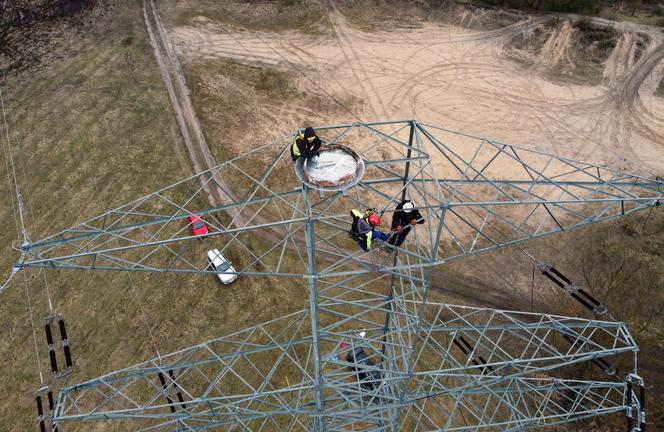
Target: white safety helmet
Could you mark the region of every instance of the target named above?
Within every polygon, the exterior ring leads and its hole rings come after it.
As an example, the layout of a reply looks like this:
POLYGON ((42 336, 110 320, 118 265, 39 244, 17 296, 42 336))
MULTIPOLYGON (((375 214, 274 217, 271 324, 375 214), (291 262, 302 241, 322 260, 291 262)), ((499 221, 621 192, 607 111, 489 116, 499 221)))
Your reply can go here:
POLYGON ((405 202, 403 206, 403 211, 406 213, 410 213, 414 208, 414 206, 412 202, 405 202))

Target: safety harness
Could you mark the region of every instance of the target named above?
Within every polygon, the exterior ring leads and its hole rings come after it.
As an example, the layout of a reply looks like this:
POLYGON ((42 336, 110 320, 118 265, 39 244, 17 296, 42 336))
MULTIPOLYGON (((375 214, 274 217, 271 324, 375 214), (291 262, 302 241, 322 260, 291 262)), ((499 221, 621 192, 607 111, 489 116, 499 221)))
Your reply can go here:
POLYGON ((304 132, 301 132, 296 136, 291 148, 291 153, 294 160, 301 156, 301 152, 297 144, 298 140, 302 139, 303 140, 305 139, 304 134, 304 132))
POLYGON ((317 137, 315 135, 309 138, 305 137, 304 131, 300 131, 295 137, 294 141, 291 147, 291 156, 294 161, 302 155, 301 151, 298 145, 298 141, 304 143, 306 147, 306 151, 310 151, 311 145, 317 137))
POLYGON ((374 211, 372 209, 368 209, 363 213, 356 209, 352 209, 350 213, 352 218, 352 223, 351 230, 348 231, 350 237, 359 244, 363 241, 366 241, 366 245, 367 249, 371 249, 371 243, 373 231, 371 230, 364 234, 359 231, 359 223, 362 218, 370 225, 368 219, 369 215, 374 211))

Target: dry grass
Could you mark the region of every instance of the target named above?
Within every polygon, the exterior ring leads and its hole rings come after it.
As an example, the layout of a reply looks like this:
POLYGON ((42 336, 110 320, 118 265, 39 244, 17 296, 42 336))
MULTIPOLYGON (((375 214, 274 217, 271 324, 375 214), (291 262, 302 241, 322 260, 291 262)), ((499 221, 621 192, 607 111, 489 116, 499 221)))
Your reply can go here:
POLYGON ((168 0, 159 4, 164 18, 171 24, 176 26, 187 25, 195 25, 200 17, 218 23, 222 23, 232 28, 243 26, 252 30, 277 31, 275 32, 294 30, 313 35, 326 34, 331 33, 331 25, 328 19, 324 3, 313 0, 258 1, 214 0, 168 0))
MULTIPOLYGON (((331 118, 347 117, 348 113, 333 101, 323 95, 307 91, 299 87, 296 80, 301 77, 296 72, 285 72, 242 65, 224 59, 185 63, 184 67, 192 94, 192 101, 201 120, 206 138, 219 161, 224 160, 232 154, 239 155, 257 146, 281 137, 306 124, 329 123, 331 118)), ((343 100, 344 105, 352 107, 357 101, 343 100)))
POLYGON ((518 21, 525 19, 526 15, 517 11, 508 11, 469 4, 462 4, 452 1, 445 1, 427 0, 415 2, 406 2, 398 0, 345 0, 336 2, 337 7, 344 15, 350 24, 367 31, 380 30, 386 31, 409 27, 419 27, 426 22, 441 24, 449 24, 472 29, 489 30, 500 28, 513 24, 518 21))
MULTIPOLYGON (((64 56, 7 79, 3 86, 15 154, 22 153, 20 165, 28 175, 31 208, 36 220, 30 222, 30 234, 34 240, 192 174, 168 99, 153 58, 138 3, 119 0, 81 39, 60 41, 64 56)), ((230 287, 221 287, 214 277, 134 275, 132 279, 160 351, 168 352, 278 317, 306 306, 306 287, 301 283, 241 278, 230 287)), ((65 315, 76 368, 71 380, 76 383, 138 362, 156 355, 126 273, 51 271, 47 273, 56 311, 65 315)), ((191 67, 194 99, 217 157, 221 161, 239 149, 237 142, 259 145, 268 139, 259 135, 249 142, 239 138, 255 135, 252 121, 271 109, 269 101, 278 98, 287 110, 301 101, 335 110, 319 96, 305 94, 293 86, 290 75, 221 62, 191 67), (221 84, 206 80, 220 67, 223 71, 221 84)), ((36 426, 33 393, 39 382, 22 278, 27 275, 37 329, 37 339, 46 380, 50 382, 41 318, 49 314, 40 273, 26 270, 4 296, 0 308, 2 328, 8 329, 0 340, 0 361, 4 366, 1 388, 7 396, 0 405, 1 425, 9 430, 31 430, 36 426)), ((3 250, 0 267, 7 271, 19 256, 9 246, 15 239, 8 188, 3 182, 0 192, 6 201, 0 210, 9 227, 0 237, 3 250)), ((95 423, 94 430, 125 430, 123 425, 95 423)), ((67 430, 90 430, 91 425, 67 425, 67 430)))
MULTIPOLYGON (((35 239, 151 190, 157 185, 189 173, 184 156, 179 150, 178 133, 155 67, 136 3, 126 1, 97 14, 99 22, 76 40, 60 39, 63 58, 52 57, 40 65, 8 78, 3 84, 11 136, 28 213, 30 236, 35 239), (27 175, 27 186, 23 181, 23 169, 27 175)), ((56 312, 62 312, 67 320, 77 371, 72 379, 79 380, 144 357, 151 351, 137 316, 136 306, 128 295, 126 274, 48 273, 56 312)), ((32 430, 36 426, 33 393, 39 384, 22 280, 25 275, 32 295, 42 367, 46 370, 45 343, 40 320, 48 314, 41 275, 26 270, 3 297, 0 310, 3 331, 0 361, 3 366, 2 390, 7 396, 0 406, 3 430, 32 430)), ((3 253, 0 262, 4 274, 19 257, 8 247, 15 238, 7 184, 2 184, 3 205, 0 210, 8 228, 0 234, 3 253)))
POLYGON ((103 14, 113 10, 114 4, 105 4, 93 9, 94 0, 74 0, 66 3, 43 0, 36 0, 29 3, 19 2, 4 2, 0 14, 0 76, 30 69, 34 69, 47 64, 52 60, 61 59, 78 50, 86 48, 71 43, 86 33, 94 29, 93 23, 103 14))
MULTIPOLYGON (((134 1, 118 1, 116 7, 101 15, 96 27, 75 41, 61 41, 70 55, 8 78, 3 84, 12 141, 19 166, 20 182, 24 166, 29 185, 30 235, 36 239, 191 174, 167 95, 163 87, 143 25, 140 7, 134 1)), ((232 287, 222 287, 212 277, 134 275, 133 280, 160 349, 167 352, 299 309, 304 302, 278 302, 279 298, 306 298, 295 286, 264 280, 239 279, 232 287)), ((67 321, 76 370, 70 381, 78 382, 137 362, 155 355, 126 274, 107 272, 96 273, 49 271, 48 276, 56 312, 62 313, 67 321)), ((32 297, 42 367, 48 381, 46 348, 40 321, 48 312, 41 275, 34 271, 24 271, 0 302, 0 325, 5 330, 0 340, 0 361, 3 377, 0 387, 6 396, 0 404, 1 430, 33 430, 35 426, 34 390, 39 386, 34 350, 22 281, 25 274, 32 297)), ((7 184, 3 181, 0 190, 3 201, 0 213, 7 227, 0 235, 2 250, 0 266, 6 274, 19 255, 8 247, 16 237, 7 184)), ((91 430, 89 425, 68 425, 67 430, 91 430)), ((105 429, 95 426, 95 430, 120 430, 109 424, 105 429)), ((28 188, 21 189, 27 200, 28 188)))

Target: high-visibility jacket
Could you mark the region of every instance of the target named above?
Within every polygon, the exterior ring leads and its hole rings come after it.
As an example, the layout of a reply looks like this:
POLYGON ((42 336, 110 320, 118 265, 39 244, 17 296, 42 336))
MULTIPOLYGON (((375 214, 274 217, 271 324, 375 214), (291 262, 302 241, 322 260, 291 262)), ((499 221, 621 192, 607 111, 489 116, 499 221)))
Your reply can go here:
POLYGON ((351 214, 353 221, 351 231, 351 236, 359 243, 365 240, 367 249, 370 249, 373 236, 373 228, 368 221, 368 217, 371 213, 370 209, 363 213, 356 209, 352 209, 351 214))
POLYGON ((320 139, 316 136, 309 139, 305 138, 303 130, 297 134, 293 143, 291 147, 291 156, 294 161, 301 156, 303 156, 306 158, 318 154, 320 148, 322 143, 320 139))
POLYGON ((296 136, 291 148, 291 152, 295 159, 300 156, 301 156, 301 151, 298 145, 298 140, 302 141, 306 141, 303 132, 301 132, 296 136))

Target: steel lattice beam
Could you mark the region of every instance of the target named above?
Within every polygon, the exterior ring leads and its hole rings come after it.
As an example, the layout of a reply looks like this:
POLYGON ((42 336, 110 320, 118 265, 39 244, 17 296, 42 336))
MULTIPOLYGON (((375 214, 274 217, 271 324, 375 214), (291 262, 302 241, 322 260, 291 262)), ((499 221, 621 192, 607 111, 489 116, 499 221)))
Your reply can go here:
POLYGON ((300 278, 310 281, 310 306, 307 310, 62 390, 55 413, 55 422, 101 419, 133 419, 139 429, 194 430, 224 427, 252 430, 477 430, 518 430, 625 410, 631 400, 623 383, 570 380, 556 373, 562 368, 621 355, 634 355, 638 348, 621 323, 429 303, 428 294, 434 268, 447 262, 639 211, 659 204, 664 199, 663 182, 410 121, 331 126, 317 129, 325 142, 350 144, 363 158, 366 169, 361 182, 344 192, 322 194, 298 182, 287 153, 293 134, 44 239, 24 244, 18 268, 38 267, 184 273, 215 273, 205 260, 205 247, 190 234, 186 218, 196 213, 210 226, 207 237, 231 256, 239 275, 300 278), (403 246, 391 252, 380 249, 365 254, 348 238, 349 208, 377 208, 387 217, 404 197, 416 203, 427 223, 416 227, 403 246), (372 361, 359 367, 345 355, 360 346, 372 361), (227 202, 210 202, 206 190, 213 186, 226 192, 227 202), (256 158, 273 160, 265 169, 255 163, 256 158))
MULTIPOLYGON (((436 324, 422 324, 413 376, 388 366, 393 357, 381 354, 381 329, 370 330, 363 339, 351 331, 337 335, 339 342, 323 341, 323 388, 326 401, 325 423, 328 430, 340 430, 353 423, 380 424, 391 409, 405 410, 401 427, 411 424, 414 418, 433 419, 449 426, 449 430, 463 430, 459 417, 462 409, 473 427, 532 424, 574 420, 594 413, 613 412, 625 409, 624 383, 527 377, 537 372, 553 375, 557 369, 573 363, 638 350, 625 326, 619 323, 557 316, 435 304, 429 304, 436 324), (381 384, 371 391, 362 385, 363 379, 343 355, 357 346, 362 346, 376 360, 375 370, 383 375, 381 384), (456 349, 451 339, 462 334, 475 346, 474 353, 469 359, 456 349), (481 356, 486 360, 480 368, 470 360, 481 356), (342 342, 351 346, 342 349, 342 342), (569 344, 564 336, 575 342, 569 344)), ((304 310, 280 319, 139 364, 62 390, 57 406, 55 421, 106 419, 149 419, 186 430, 203 422, 209 427, 234 424, 257 429, 267 421, 271 430, 283 427, 282 420, 288 417, 289 430, 308 430, 316 417, 317 382, 312 336, 307 334, 309 311, 304 310)), ((388 337, 399 336, 396 329, 388 337)))
MULTIPOLYGON (((405 123, 359 124, 318 129, 332 142, 349 142, 359 147, 369 169, 361 182, 344 196, 340 192, 322 198, 310 197, 312 212, 308 215, 285 148, 293 137, 288 136, 224 163, 210 170, 177 183, 44 239, 23 245, 24 257, 16 266, 168 272, 213 272, 205 263, 195 259, 196 250, 190 246, 194 240, 185 223, 189 214, 200 214, 211 229, 207 237, 216 237, 230 249, 240 249, 244 256, 238 272, 244 275, 302 277, 306 272, 282 266, 283 250, 304 244, 307 220, 312 220, 325 235, 317 241, 323 249, 317 260, 330 263, 321 272, 338 275, 362 273, 355 267, 362 259, 336 259, 348 253, 348 244, 333 236, 348 229, 347 207, 355 205, 372 204, 389 214, 405 194, 423 209, 432 228, 417 246, 425 256, 432 257, 435 225, 442 224, 438 258, 426 265, 433 265, 624 215, 650 207, 663 200, 662 182, 605 168, 415 123, 405 123), (204 186, 220 179, 248 188, 242 199, 209 208, 204 186), (264 175, 251 172, 251 158, 258 154, 271 154, 275 156, 264 175), (255 251, 249 250, 238 235, 250 233, 266 241, 255 251), (407 137, 412 128, 414 139, 410 146, 407 137), (447 214, 444 221, 439 215, 443 208, 447 214)), ((302 270, 307 267, 306 258, 300 257, 302 270)))

